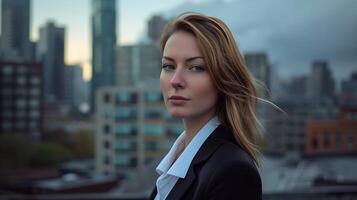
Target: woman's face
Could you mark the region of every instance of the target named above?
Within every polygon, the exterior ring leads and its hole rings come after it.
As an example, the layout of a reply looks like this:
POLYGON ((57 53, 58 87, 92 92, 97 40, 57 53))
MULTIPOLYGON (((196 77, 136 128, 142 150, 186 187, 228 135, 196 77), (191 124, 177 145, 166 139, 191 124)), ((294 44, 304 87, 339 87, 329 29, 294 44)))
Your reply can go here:
POLYGON ((179 31, 171 35, 167 41, 163 51, 162 68, 160 78, 160 83, 163 94, 166 107, 172 116, 176 117, 189 119, 189 118, 212 117, 215 113, 215 106, 217 101, 218 95, 217 91, 214 86, 206 67, 202 54, 199 49, 196 39, 191 33, 179 31))

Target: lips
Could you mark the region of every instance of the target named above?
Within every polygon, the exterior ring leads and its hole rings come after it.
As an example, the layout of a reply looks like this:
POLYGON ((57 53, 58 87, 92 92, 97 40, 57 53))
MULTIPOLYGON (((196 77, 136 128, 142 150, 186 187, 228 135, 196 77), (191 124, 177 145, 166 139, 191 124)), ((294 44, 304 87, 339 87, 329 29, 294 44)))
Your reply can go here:
POLYGON ((169 97, 169 100, 183 100, 187 101, 191 99, 189 99, 181 96, 173 96, 169 97))
POLYGON ((186 104, 190 99, 180 96, 170 96, 168 100, 171 105, 176 106, 182 106, 186 104))

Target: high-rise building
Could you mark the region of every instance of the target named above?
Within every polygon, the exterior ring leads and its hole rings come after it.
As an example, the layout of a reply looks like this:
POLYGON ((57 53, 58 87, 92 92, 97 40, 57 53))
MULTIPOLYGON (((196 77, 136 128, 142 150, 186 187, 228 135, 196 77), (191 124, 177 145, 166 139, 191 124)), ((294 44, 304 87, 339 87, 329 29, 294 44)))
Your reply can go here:
POLYGON ((30 28, 30 0, 2 0, 1 9, 1 56, 3 59, 10 60, 18 59, 25 60, 30 60, 31 58, 30 28))
POLYGON ((281 111, 271 106, 267 110, 267 117, 264 126, 266 133, 265 137, 267 144, 265 151, 271 153, 283 154, 292 152, 297 154, 304 155, 305 151, 306 137, 307 132, 306 127, 307 122, 311 120, 336 120, 338 117, 339 109, 331 99, 324 99, 306 98, 300 97, 302 98, 291 98, 278 101, 274 103, 279 106, 284 112, 281 111))
POLYGON ((64 65, 65 43, 65 27, 56 26, 54 22, 48 22, 47 24, 40 28, 40 34, 39 41, 37 47, 38 52, 37 59, 43 63, 43 76, 44 80, 43 84, 44 90, 44 100, 46 103, 50 103, 62 101, 64 97, 64 65))
POLYGON ((269 98, 270 96, 270 66, 267 55, 266 53, 246 53, 245 55, 244 53, 244 58, 249 71, 258 82, 257 87, 259 96, 265 98, 269 98))
POLYGON ((169 22, 160 15, 155 15, 151 17, 148 22, 148 26, 147 30, 148 32, 148 36, 154 44, 158 44, 161 37, 161 35, 165 26, 165 25, 169 22))
POLYGON ((331 73, 330 69, 328 67, 328 63, 325 61, 322 60, 318 61, 314 61, 312 65, 312 69, 310 78, 309 89, 309 95, 310 97, 319 98, 330 98, 334 96, 335 94, 335 82, 331 73))
POLYGON ((171 118, 165 109, 159 85, 157 82, 144 82, 138 86, 118 87, 107 87, 100 89, 97 94, 96 131, 96 168, 98 172, 106 174, 119 175, 123 175, 130 179, 142 168, 161 159, 165 152, 166 153, 177 137, 183 131, 182 120, 171 118))
POLYGON ((42 130, 42 110, 41 106, 42 98, 42 72, 41 74, 42 67, 40 63, 22 62, 0 62, 0 134, 23 134, 35 139, 38 139, 42 130))
POLYGON ((141 81, 144 81, 152 79, 158 80, 161 68, 161 54, 160 50, 157 45, 151 44, 140 44, 136 45, 122 46, 118 48, 116 65, 117 63, 117 75, 118 79, 116 85, 121 86, 132 86, 137 84, 141 81))
POLYGON ((357 71, 352 73, 350 79, 347 80, 343 80, 341 86, 341 93, 339 96, 339 101, 341 106, 346 107, 352 107, 356 108, 357 106, 357 71))
POLYGON ((98 88, 104 86, 111 86, 115 84, 115 78, 116 74, 115 67, 116 34, 116 0, 91 0, 92 12, 92 70, 91 93, 91 103, 92 111, 95 111, 95 93, 98 88))
POLYGON ((65 103, 73 108, 79 109, 80 104, 86 102, 85 95, 86 90, 85 89, 86 85, 83 79, 83 75, 82 68, 80 65, 67 65, 65 68, 65 82, 64 87, 65 85, 64 96, 64 101, 65 103))

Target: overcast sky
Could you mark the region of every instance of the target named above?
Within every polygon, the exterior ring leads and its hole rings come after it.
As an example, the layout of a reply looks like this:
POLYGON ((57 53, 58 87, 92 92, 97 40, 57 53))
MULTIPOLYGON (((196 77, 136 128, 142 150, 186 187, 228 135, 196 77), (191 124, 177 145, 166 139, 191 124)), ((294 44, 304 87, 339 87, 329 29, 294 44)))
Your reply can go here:
POLYGON ((284 76, 289 75, 305 74, 310 71, 312 61, 319 59, 326 59, 336 78, 341 79, 349 76, 352 70, 357 71, 357 0, 258 0, 254 1, 250 0, 236 0, 226 1, 214 0, 203 2, 197 4, 187 2, 166 13, 167 16, 189 10, 201 12, 218 17, 225 21, 231 29, 235 36, 239 47, 243 52, 263 51, 267 52, 274 71, 279 74, 284 76))
MULTIPOLYGON (((275 72, 283 77, 309 73, 312 60, 321 59, 327 59, 336 79, 347 78, 352 71, 357 69, 357 0, 238 0, 155 0, 151 1, 141 0, 123 0, 118 2, 117 8, 118 14, 118 43, 123 44, 133 44, 145 33, 146 23, 149 17, 155 13, 161 12, 166 16, 173 16, 185 11, 196 11, 215 16, 220 18, 228 24, 236 38, 239 48, 244 52, 266 51, 275 72)), ((88 75, 90 55, 90 0, 33 0, 33 9, 32 38, 37 39, 38 28, 50 19, 54 19, 58 24, 66 26, 66 62, 80 62, 84 64, 88 75)))

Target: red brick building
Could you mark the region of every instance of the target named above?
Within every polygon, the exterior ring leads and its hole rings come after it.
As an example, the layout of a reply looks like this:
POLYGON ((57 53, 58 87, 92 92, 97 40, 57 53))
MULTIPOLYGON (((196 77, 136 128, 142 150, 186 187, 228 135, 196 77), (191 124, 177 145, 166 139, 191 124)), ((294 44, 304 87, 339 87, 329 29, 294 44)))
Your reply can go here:
POLYGON ((305 153, 309 156, 320 155, 343 154, 345 155, 350 154, 357 154, 357 107, 352 109, 343 109, 341 113, 340 118, 336 120, 315 120, 307 122, 307 133, 305 149, 305 153))

